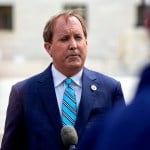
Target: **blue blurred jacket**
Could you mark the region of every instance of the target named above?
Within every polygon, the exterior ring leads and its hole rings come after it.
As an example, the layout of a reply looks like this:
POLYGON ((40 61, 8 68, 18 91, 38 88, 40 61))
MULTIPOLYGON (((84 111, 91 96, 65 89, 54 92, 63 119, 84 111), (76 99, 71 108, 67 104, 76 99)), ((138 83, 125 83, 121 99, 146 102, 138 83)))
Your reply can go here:
POLYGON ((150 150, 150 65, 145 67, 141 75, 139 84, 138 85, 137 90, 133 99, 132 103, 125 108, 121 109, 119 108, 121 107, 116 107, 113 112, 113 113, 109 114, 106 119, 104 124, 105 130, 103 131, 103 135, 99 136, 98 135, 99 134, 101 134, 98 130, 98 125, 95 130, 97 131, 96 133, 92 133, 93 138, 95 137, 94 134, 97 134, 95 141, 93 144, 95 147, 91 150, 150 150))

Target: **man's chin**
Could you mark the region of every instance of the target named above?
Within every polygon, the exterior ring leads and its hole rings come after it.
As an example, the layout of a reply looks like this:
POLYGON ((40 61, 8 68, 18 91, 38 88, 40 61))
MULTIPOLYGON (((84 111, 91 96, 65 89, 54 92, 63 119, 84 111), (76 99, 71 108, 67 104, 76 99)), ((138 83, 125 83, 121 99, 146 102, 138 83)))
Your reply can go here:
POLYGON ((69 63, 68 66, 69 69, 78 69, 82 68, 82 64, 80 63, 76 63, 78 62, 74 63, 69 63))
POLYGON ((76 67, 80 67, 82 64, 83 63, 79 60, 73 60, 68 62, 68 66, 71 66, 74 67, 72 66, 76 67))

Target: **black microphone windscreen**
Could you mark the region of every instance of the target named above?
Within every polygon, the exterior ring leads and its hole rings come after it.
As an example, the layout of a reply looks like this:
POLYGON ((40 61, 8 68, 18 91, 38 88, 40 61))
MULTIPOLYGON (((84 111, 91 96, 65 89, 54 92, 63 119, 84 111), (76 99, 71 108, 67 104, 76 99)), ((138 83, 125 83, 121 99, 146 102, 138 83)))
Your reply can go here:
POLYGON ((64 145, 67 146, 72 145, 76 145, 78 141, 78 138, 77 133, 74 127, 70 126, 64 126, 61 130, 61 137, 64 145))

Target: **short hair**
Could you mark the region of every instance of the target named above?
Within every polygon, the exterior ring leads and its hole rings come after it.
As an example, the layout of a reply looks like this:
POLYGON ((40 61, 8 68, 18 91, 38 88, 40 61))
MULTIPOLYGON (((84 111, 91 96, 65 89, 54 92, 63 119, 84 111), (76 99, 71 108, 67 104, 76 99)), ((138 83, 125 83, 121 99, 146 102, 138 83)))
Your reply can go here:
POLYGON ((69 18, 67 17, 73 16, 77 18, 80 22, 82 27, 85 38, 87 38, 87 31, 86 22, 82 16, 80 15, 79 14, 79 9, 71 9, 73 10, 68 10, 60 13, 54 16, 50 19, 49 19, 44 28, 43 33, 43 38, 45 42, 51 42, 53 37, 55 25, 56 25, 56 22, 59 17, 63 16, 67 19, 69 18))

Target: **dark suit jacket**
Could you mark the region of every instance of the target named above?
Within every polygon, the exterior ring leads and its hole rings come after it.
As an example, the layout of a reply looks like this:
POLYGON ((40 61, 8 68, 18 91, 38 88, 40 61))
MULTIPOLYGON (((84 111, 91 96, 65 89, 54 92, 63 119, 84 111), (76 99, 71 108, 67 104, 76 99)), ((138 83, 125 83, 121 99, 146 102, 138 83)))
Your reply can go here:
POLYGON ((145 68, 141 76, 141 79, 137 88, 137 91, 133 100, 131 104, 124 109, 120 110, 117 106, 114 111, 114 112, 110 114, 106 120, 105 125, 105 130, 102 137, 98 138, 95 142, 96 147, 92 150, 150 150, 150 64, 149 66, 145 68))
MULTIPOLYGON (((26 80, 20 82, 13 86, 11 91, 7 113, 6 121, 5 126, 5 130, 2 142, 2 150, 61 150, 66 148, 63 145, 61 140, 60 133, 62 126, 59 110, 57 103, 53 80, 51 69, 51 64, 45 71, 37 75, 26 80)), ((111 78, 96 72, 91 71, 85 68, 84 68, 82 80, 83 87, 82 92, 77 119, 75 126, 78 135, 79 141, 78 145, 82 144, 82 139, 85 139, 84 134, 92 125, 96 123, 97 118, 103 118, 104 114, 113 107, 116 102, 120 102, 124 105, 125 104, 120 84, 119 82, 111 78), (95 85, 97 89, 92 91, 91 85, 95 85)))

